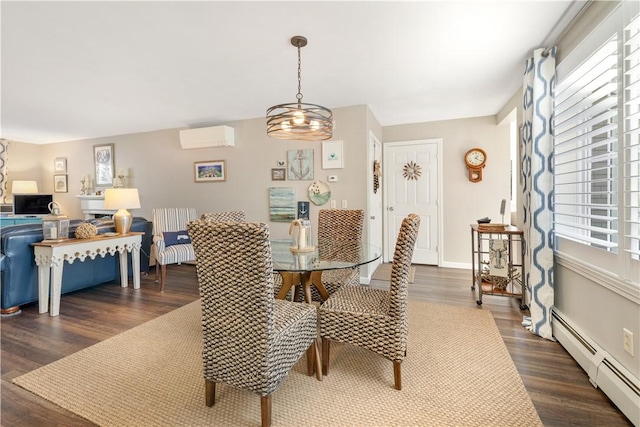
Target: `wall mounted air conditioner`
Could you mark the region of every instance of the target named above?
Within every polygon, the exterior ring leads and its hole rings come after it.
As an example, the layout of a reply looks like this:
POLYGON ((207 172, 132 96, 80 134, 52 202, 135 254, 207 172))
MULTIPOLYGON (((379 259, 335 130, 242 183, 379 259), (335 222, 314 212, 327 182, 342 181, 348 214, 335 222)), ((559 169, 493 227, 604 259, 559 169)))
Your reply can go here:
POLYGON ((218 126, 199 128, 180 130, 180 142, 183 149, 190 149, 216 147, 225 147, 234 146, 234 128, 222 125, 218 126))

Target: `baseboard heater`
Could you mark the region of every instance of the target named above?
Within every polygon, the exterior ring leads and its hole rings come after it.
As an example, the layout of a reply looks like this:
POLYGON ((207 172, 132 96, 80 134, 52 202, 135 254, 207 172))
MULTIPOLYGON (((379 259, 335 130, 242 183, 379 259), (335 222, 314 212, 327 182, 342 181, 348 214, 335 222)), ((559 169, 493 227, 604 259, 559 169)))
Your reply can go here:
POLYGON ((596 344, 577 327, 571 323, 567 317, 555 308, 553 314, 553 332, 555 337, 585 371, 594 387, 601 389, 608 397, 635 426, 640 426, 640 380, 632 375, 628 370, 620 365, 615 359, 596 344))

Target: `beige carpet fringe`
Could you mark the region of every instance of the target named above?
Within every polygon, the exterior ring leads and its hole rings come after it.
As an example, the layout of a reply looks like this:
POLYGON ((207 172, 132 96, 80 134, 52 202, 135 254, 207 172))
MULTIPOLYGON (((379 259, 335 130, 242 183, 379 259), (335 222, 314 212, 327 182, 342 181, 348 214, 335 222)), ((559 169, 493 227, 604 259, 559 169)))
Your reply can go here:
MULTIPOLYGON (((294 368, 273 396, 273 426, 542 426, 541 422, 510 357, 490 312, 485 310, 415 302, 410 302, 410 330, 407 359, 402 364, 403 390, 394 390, 392 363, 367 351, 342 344, 333 344, 329 375, 321 382, 307 375, 304 357, 294 368)), ((260 400, 257 395, 222 384, 218 386, 215 406, 205 407, 201 352, 200 307, 198 301, 57 361, 14 379, 14 383, 101 426, 260 426, 260 400)))
MULTIPOLYGON (((372 279, 386 281, 390 280, 391 273, 391 269, 392 263, 383 263, 378 266, 372 276, 372 279)), ((415 266, 411 266, 409 272, 409 283, 414 283, 416 268, 415 266)))

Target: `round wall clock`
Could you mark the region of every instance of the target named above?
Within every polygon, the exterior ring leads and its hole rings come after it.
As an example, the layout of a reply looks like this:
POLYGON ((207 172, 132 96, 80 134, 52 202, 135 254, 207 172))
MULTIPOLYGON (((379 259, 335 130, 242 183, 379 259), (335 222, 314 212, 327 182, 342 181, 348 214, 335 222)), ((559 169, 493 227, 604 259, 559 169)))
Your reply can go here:
POLYGON ((487 156, 485 151, 479 148, 472 148, 465 153, 464 159, 466 166, 468 170, 468 177, 469 181, 474 182, 480 182, 482 179, 482 170, 486 164, 487 156))

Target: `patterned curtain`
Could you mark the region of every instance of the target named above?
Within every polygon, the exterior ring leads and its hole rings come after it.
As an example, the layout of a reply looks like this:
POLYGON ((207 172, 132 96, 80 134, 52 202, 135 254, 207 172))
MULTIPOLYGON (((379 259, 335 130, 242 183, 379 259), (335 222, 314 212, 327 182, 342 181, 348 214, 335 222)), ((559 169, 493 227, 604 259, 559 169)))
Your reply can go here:
POLYGON ((531 316, 531 323, 528 327, 534 334, 552 340, 551 315, 554 303, 553 266, 553 208, 552 204, 553 190, 553 105, 555 85, 555 59, 556 49, 554 46, 545 56, 543 48, 535 50, 532 58, 526 61, 523 90, 524 123, 521 144, 521 166, 523 185, 524 234, 526 245, 524 263, 527 273, 525 279, 530 294, 529 305, 531 316))
POLYGON ((0 203, 7 203, 8 191, 8 142, 4 139, 0 139, 0 203))

